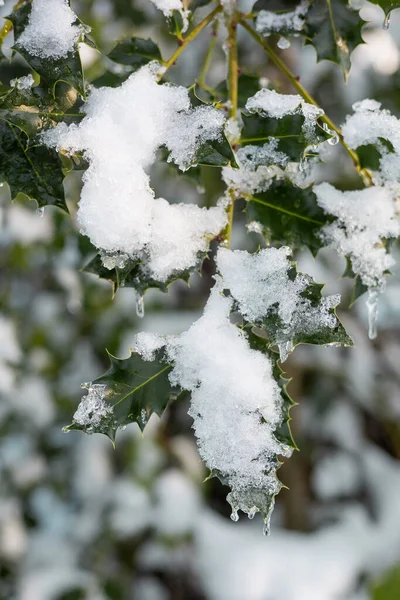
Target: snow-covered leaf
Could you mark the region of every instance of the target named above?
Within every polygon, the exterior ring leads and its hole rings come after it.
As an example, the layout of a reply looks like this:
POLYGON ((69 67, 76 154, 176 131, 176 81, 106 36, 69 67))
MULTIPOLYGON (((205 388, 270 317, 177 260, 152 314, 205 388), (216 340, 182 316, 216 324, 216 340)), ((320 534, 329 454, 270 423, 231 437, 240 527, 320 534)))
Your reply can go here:
POLYGON ((170 400, 175 399, 177 395, 176 391, 171 385, 168 378, 169 373, 172 367, 163 361, 163 351, 158 351, 154 360, 150 361, 143 360, 136 352, 132 352, 129 358, 120 359, 109 354, 111 366, 107 372, 86 386, 88 394, 83 397, 71 424, 64 430, 82 430, 88 433, 102 433, 114 440, 118 429, 134 422, 143 430, 153 412, 162 415, 170 400))
POLYGON ((39 75, 52 91, 57 81, 64 81, 84 95, 84 85, 82 67, 78 49, 78 42, 85 38, 84 29, 75 15, 75 20, 67 14, 66 24, 62 18, 57 28, 57 19, 59 9, 64 19, 66 10, 71 10, 63 3, 52 7, 48 0, 42 0, 41 5, 36 7, 30 2, 24 4, 7 17, 13 24, 14 36, 14 44, 13 49, 18 52, 39 75), (65 48, 59 44, 61 39, 65 44, 65 48))

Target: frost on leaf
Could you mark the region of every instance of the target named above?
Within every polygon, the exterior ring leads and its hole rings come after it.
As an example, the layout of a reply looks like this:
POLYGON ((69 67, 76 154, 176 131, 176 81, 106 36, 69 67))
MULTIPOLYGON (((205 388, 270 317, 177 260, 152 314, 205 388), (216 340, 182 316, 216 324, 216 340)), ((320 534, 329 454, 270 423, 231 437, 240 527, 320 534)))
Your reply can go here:
POLYGON ((327 182, 314 187, 318 203, 327 213, 335 216, 336 220, 322 229, 323 238, 334 247, 338 253, 350 259, 352 271, 369 291, 369 298, 367 303, 370 319, 370 338, 376 337, 377 304, 379 295, 385 289, 385 276, 395 261, 387 250, 385 242, 386 238, 394 238, 400 236, 400 224, 397 212, 397 202, 398 190, 397 186, 377 186, 361 190, 343 192, 336 189, 327 182))
POLYGON ((285 246, 279 249, 271 248, 265 249, 253 254, 242 251, 231 251, 220 249, 217 256, 217 265, 226 289, 234 300, 235 308, 247 322, 260 328, 266 332, 269 346, 278 345, 281 361, 285 360, 294 347, 298 343, 352 345, 352 341, 347 335, 335 314, 334 309, 340 301, 340 295, 321 297, 322 286, 316 283, 307 275, 296 272, 294 263, 289 260, 291 250, 285 246))
POLYGON ((109 405, 104 401, 106 386, 102 384, 91 384, 82 384, 87 389, 87 393, 82 399, 73 417, 73 423, 82 428, 88 433, 99 432, 104 433, 108 433, 113 426, 114 418, 112 406, 109 405))
POLYGON ((207 252, 210 240, 220 233, 226 222, 226 212, 220 207, 204 209, 188 204, 170 204, 163 198, 156 199, 146 170, 154 162, 157 149, 164 145, 170 152, 170 158, 183 169, 187 169, 206 139, 215 140, 223 136, 224 119, 220 112, 211 107, 192 109, 187 89, 182 87, 157 84, 155 65, 142 67, 118 88, 102 88, 92 91, 88 101, 84 106, 86 116, 79 125, 60 125, 42 136, 45 143, 71 153, 83 151, 90 165, 83 178, 83 187, 79 204, 78 217, 82 230, 96 247, 108 255, 125 254, 133 261, 142 262, 149 278, 165 283, 175 272, 197 267, 199 254, 207 252))

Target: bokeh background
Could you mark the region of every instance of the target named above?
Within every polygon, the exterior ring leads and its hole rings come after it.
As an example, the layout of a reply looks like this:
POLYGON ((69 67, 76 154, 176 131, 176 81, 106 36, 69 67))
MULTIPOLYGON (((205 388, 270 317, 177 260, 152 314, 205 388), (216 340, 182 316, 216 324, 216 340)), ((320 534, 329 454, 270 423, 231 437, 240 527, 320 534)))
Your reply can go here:
MULTIPOLYGON (((145 318, 136 317, 134 291, 121 288, 112 301, 110 284, 80 271, 93 255, 88 240, 80 235, 74 217, 79 196, 80 172, 73 172, 65 183, 72 219, 50 206, 39 216, 35 203, 21 197, 12 205, 6 184, 0 190, 0 600, 400 600, 400 270, 394 270, 380 305, 378 339, 371 343, 367 336, 365 297, 349 310, 352 282, 341 278, 345 262, 327 249, 320 252, 316 260, 307 252, 297 254, 300 268, 326 284, 326 293, 343 293, 339 314, 357 344, 355 349, 299 346, 284 366, 293 380, 288 389, 298 404, 292 411, 294 436, 300 449, 280 470, 280 478, 289 489, 282 489, 273 517, 271 537, 263 538, 261 519, 230 521, 225 489, 215 478, 203 484, 207 472, 198 455, 185 398, 169 407, 161 420, 154 415, 142 435, 135 424, 119 434, 115 450, 107 437, 60 430, 70 421, 81 396, 80 383, 94 379, 108 367, 105 348, 119 356, 127 356, 135 332, 177 333, 186 329, 200 315, 212 283, 213 263, 206 260, 202 277, 193 276, 190 287, 175 281, 167 295, 152 291, 145 296, 145 318)), ((294 39, 290 48, 279 51, 334 121, 342 123, 353 102, 367 97, 376 99, 400 117, 400 11, 394 12, 389 31, 382 30, 383 12, 371 3, 359 1, 366 24, 363 33, 366 44, 356 49, 347 85, 338 67, 327 62, 316 64, 314 50, 294 39)), ((71 3, 81 19, 92 27, 92 36, 106 54, 123 35, 152 36, 167 57, 176 48, 176 40, 168 33, 162 16, 148 0, 76 0, 71 3)), ((151 171, 155 192, 173 202, 215 203, 222 190, 218 169, 202 168, 206 188, 201 190, 159 161, 151 171)), ((280 93, 294 92, 243 30, 240 34, 240 61, 243 71, 267 79, 280 93)), ((342 148, 327 146, 317 177, 349 190, 359 184, 342 148)), ((185 52, 170 76, 177 82, 189 86, 197 75, 212 32, 206 31, 185 52)), ((245 220, 238 206, 233 247, 254 250, 264 241, 255 233, 246 234, 245 220)), ((81 47, 89 82, 111 67, 95 50, 81 47)), ((22 60, 1 63, 0 74, 3 84, 29 70, 22 60)), ((219 47, 207 82, 216 87, 225 77, 224 52, 219 47)), ((1 10, 3 16, 12 8, 9 0, 1 10)), ((241 2, 243 10, 251 9, 251 2, 241 2)))

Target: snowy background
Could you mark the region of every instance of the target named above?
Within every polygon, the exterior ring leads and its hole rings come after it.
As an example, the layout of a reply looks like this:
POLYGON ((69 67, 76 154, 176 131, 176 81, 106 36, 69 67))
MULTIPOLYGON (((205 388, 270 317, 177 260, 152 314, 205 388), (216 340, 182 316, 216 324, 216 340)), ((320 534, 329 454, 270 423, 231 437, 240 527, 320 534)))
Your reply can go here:
MULTIPOLYGON (((62 432, 61 427, 69 423, 81 396, 80 383, 95 378, 107 368, 105 347, 118 356, 126 356, 137 331, 167 334, 183 332, 202 312, 211 284, 212 264, 207 262, 203 277, 193 277, 190 288, 175 282, 167 296, 153 291, 146 296, 145 318, 137 319, 133 291, 121 288, 112 302, 110 286, 78 271, 90 259, 90 247, 68 217, 47 206, 43 216, 36 214, 34 204, 21 200, 12 205, 5 185, 0 190, 0 600, 396 600, 400 599, 400 271, 395 269, 380 307, 378 340, 368 341, 364 300, 347 311, 351 293, 350 280, 340 279, 346 265, 333 253, 324 249, 315 261, 309 253, 298 255, 299 267, 327 285, 326 293, 343 293, 340 316, 356 342, 356 349, 299 347, 287 362, 287 372, 295 378, 288 390, 299 404, 292 412, 294 434, 300 450, 280 469, 280 478, 288 488, 279 495, 269 539, 262 536, 262 519, 231 521, 225 497, 228 491, 216 479, 203 483, 207 473, 198 455, 185 399, 171 406, 161 420, 153 416, 143 435, 135 425, 120 433, 115 451, 106 437, 62 432)), ((362 15, 369 23, 364 29, 365 44, 353 52, 353 67, 346 87, 340 70, 329 62, 316 65, 313 48, 301 49, 295 42, 281 53, 332 118, 341 124, 354 102, 370 96, 394 113, 400 116, 400 11, 393 14, 389 32, 382 29, 382 12, 365 1, 362 15)), ((167 57, 175 47, 173 38, 166 34, 162 15, 146 0, 82 1, 72 5, 83 21, 90 24, 99 47, 106 53, 122 35, 153 36, 167 57)), ((221 185, 215 170, 205 169, 206 189, 202 194, 189 182, 181 181, 161 163, 152 168, 152 184, 170 201, 198 201, 210 207, 220 193, 221 185)), ((243 31, 241 35, 241 64, 273 82, 281 93, 292 92, 243 31)), ((352 169, 340 147, 329 147, 330 159, 321 169, 320 176, 342 188, 355 186, 352 169)), ((172 77, 183 85, 191 84, 198 70, 209 35, 207 31, 184 54, 172 77)), ((96 51, 81 47, 88 79, 95 77, 104 70, 96 51)), ((254 232, 244 239, 244 223, 235 232, 233 248, 256 249, 262 239, 254 232)), ((66 179, 69 206, 74 215, 81 182, 76 172, 66 179)), ((3 64, 0 71, 3 82, 29 72, 23 63, 3 64)), ((210 74, 210 83, 217 85, 225 75, 222 49, 210 74)), ((9 13, 10 1, 1 12, 9 13)))

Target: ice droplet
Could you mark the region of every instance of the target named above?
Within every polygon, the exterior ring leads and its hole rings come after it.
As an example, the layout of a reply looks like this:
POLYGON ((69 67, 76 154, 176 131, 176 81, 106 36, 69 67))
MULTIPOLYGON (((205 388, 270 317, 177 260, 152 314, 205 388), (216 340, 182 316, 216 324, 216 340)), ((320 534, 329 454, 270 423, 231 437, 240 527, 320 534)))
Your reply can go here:
POLYGON ((145 314, 144 301, 144 300, 143 296, 138 296, 136 300, 136 313, 139 318, 143 318, 145 314))
POLYGON ((281 49, 287 49, 291 46, 291 42, 286 38, 282 36, 278 39, 277 46, 281 49))
POLYGON ((237 510, 233 510, 230 516, 230 517, 232 521, 237 522, 239 520, 239 516, 237 510))
POLYGON ((278 344, 278 347, 280 355, 280 361, 283 362, 287 359, 289 355, 293 348, 292 342, 290 340, 285 342, 278 344))
POLYGON ((385 18, 383 24, 383 28, 384 30, 388 30, 390 25, 391 16, 391 12, 393 11, 389 11, 385 16, 385 18))
POLYGON ((377 336, 377 326, 378 306, 378 302, 379 292, 375 290, 370 290, 369 293, 368 298, 366 303, 368 311, 369 331, 368 335, 371 340, 375 339, 377 336))
POLYGON ((257 511, 257 509, 254 505, 250 510, 248 514, 248 517, 251 521, 253 519, 257 511))
POLYGON ((339 137, 338 133, 334 130, 328 127, 329 126, 325 123, 323 123, 323 128, 326 132, 332 136, 332 137, 327 140, 329 144, 333 146, 338 144, 339 142, 339 137))
POLYGON ((36 214, 41 218, 43 218, 44 214, 44 207, 41 207, 36 210, 36 214))

